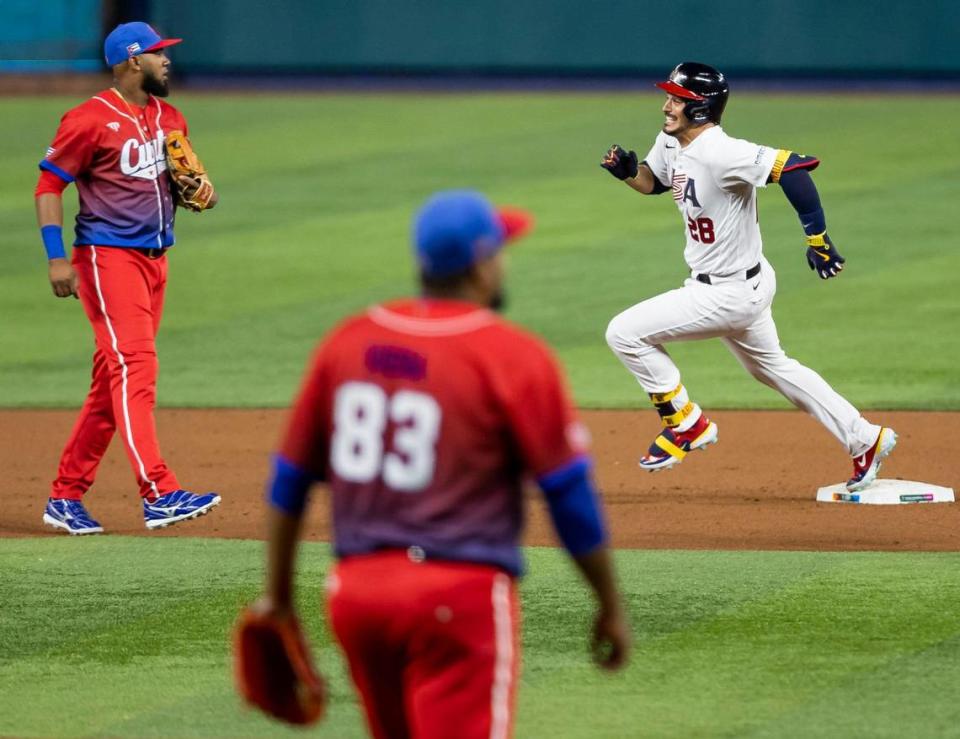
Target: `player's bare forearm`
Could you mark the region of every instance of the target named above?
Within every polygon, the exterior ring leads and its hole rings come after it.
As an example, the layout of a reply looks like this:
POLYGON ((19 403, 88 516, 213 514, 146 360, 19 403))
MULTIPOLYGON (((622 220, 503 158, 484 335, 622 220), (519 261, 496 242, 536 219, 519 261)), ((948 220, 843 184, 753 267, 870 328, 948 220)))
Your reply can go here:
POLYGON ((538 477, 538 483, 544 492, 554 526, 561 541, 597 597, 599 608, 594 621, 591 644, 595 661, 605 669, 617 669, 625 663, 631 640, 626 617, 615 579, 612 563, 606 542, 608 538, 598 495, 591 476, 592 460, 582 453, 566 464, 538 477))
POLYGON ((613 670, 623 667, 627 662, 631 648, 632 639, 625 609, 616 583, 614 571, 608 548, 604 544, 588 553, 574 557, 574 561, 593 590, 599 602, 599 607, 594 623, 592 638, 592 645, 595 661, 603 668, 613 670))
POLYGON ((652 194, 655 185, 653 172, 648 168, 646 164, 642 163, 638 166, 637 176, 623 181, 635 190, 643 194, 652 194))
POLYGON ((63 209, 61 196, 53 193, 44 193, 36 197, 35 202, 38 225, 40 228, 50 225, 62 226, 63 220, 63 209))
POLYGON ((608 547, 601 545, 589 553, 572 558, 594 592, 601 608, 612 610, 623 607, 616 584, 608 547))
POLYGON ((302 516, 295 516, 279 510, 271 505, 268 517, 268 556, 265 595, 277 609, 284 610, 292 607, 294 564, 298 547, 302 516))
MULTIPOLYGON (((50 193, 42 193, 36 197, 35 202, 38 225, 43 235, 45 227, 52 227, 55 239, 48 248, 48 255, 54 249, 62 256, 48 257, 48 278, 54 295, 58 297, 73 297, 78 298, 78 280, 75 271, 68 260, 63 255, 63 248, 61 232, 63 217, 62 197, 58 194, 50 193)), ((44 234, 45 246, 50 235, 44 234)))

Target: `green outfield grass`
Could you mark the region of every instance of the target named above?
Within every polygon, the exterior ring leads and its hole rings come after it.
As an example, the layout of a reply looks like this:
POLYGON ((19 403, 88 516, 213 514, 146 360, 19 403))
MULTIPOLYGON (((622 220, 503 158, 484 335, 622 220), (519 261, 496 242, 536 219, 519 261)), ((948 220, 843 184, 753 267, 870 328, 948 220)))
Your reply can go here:
MULTIPOLYGON (((631 666, 619 676, 598 673, 585 655, 590 599, 558 549, 529 549, 530 574, 523 583, 525 665, 520 685, 517 736, 592 739, 635 737, 960 737, 960 705, 949 697, 960 678, 960 627, 955 616, 960 596, 960 560, 956 554, 622 551, 616 555, 637 641, 631 666)), ((231 685, 227 632, 240 606, 257 595, 261 577, 262 543, 247 541, 108 537, 81 540, 58 538, 0 541, 0 593, 0 736, 261 736, 282 734, 281 727, 242 707, 231 685)), ((328 557, 327 545, 307 544, 302 549, 299 602, 333 692, 328 718, 315 734, 343 739, 363 736, 362 720, 339 657, 316 606, 328 557)))
MULTIPOLYGON (((646 406, 646 400, 603 342, 608 318, 635 302, 679 284, 684 276, 682 225, 670 197, 644 199, 608 176, 597 163, 613 141, 645 153, 660 125, 659 94, 623 94, 331 95, 178 95, 171 99, 188 114, 193 138, 222 195, 221 205, 210 214, 181 214, 161 340, 160 403, 173 406, 273 406, 287 404, 314 340, 340 317, 374 301, 410 292, 413 278, 407 243, 411 211, 434 189, 479 187, 498 201, 528 206, 538 217, 538 229, 511 258, 511 317, 549 338, 566 362, 578 402, 589 407, 646 406)), ((956 367, 960 357, 956 202, 960 199, 960 144, 947 125, 960 114, 960 98, 733 94, 724 125, 735 136, 818 155, 824 162, 816 174, 834 240, 849 262, 841 279, 823 283, 808 270, 797 218, 776 186, 760 196, 766 252, 778 271, 779 293, 774 309, 786 351, 818 370, 854 403, 867 408, 960 408, 956 367)), ((0 406, 72 406, 80 404, 88 381, 91 334, 78 303, 51 298, 31 203, 37 168, 62 112, 80 99, 12 98, 0 100, 0 220, 4 228, 0 255, 0 406)), ((707 407, 785 407, 779 395, 749 379, 718 341, 673 346, 688 388, 707 407)))

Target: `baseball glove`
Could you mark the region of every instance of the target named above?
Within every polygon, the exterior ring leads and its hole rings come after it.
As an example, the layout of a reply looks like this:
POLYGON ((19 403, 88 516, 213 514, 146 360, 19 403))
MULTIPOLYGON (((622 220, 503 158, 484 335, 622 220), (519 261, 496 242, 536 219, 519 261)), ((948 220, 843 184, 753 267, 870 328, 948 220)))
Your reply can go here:
POLYGON ((326 688, 323 680, 314 667, 312 657, 297 620, 293 617, 282 619, 269 615, 258 614, 248 606, 241 614, 234 632, 234 666, 238 690, 246 701, 269 715, 292 724, 304 725, 316 722, 323 716, 326 706, 326 688))
POLYGON ((197 212, 202 211, 209 207, 214 193, 214 189, 203 164, 197 155, 185 134, 179 130, 173 130, 166 136, 165 147, 167 168, 174 184, 177 197, 177 204, 197 212), (188 177, 191 181, 185 183, 182 177, 188 177))

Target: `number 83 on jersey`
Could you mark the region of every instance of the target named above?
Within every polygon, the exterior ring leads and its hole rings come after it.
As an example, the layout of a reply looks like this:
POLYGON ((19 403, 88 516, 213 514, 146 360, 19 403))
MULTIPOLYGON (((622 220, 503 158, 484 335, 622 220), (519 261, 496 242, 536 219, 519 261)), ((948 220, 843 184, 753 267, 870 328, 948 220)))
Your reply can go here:
POLYGON ((425 489, 433 480, 436 463, 436 446, 442 415, 441 407, 431 395, 411 390, 400 390, 390 395, 378 385, 366 382, 347 382, 336 390, 334 405, 334 427, 331 441, 330 460, 333 471, 344 480, 355 483, 371 483, 380 475, 386 486, 400 492, 414 493, 425 489), (387 423, 393 423, 394 429, 389 449, 386 440, 387 423))

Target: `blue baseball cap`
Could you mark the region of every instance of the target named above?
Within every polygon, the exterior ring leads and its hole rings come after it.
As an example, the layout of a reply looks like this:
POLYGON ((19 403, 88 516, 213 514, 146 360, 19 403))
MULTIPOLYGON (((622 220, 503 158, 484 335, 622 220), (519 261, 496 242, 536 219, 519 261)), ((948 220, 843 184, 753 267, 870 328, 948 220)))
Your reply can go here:
POLYGON ((533 224, 532 214, 516 208, 495 207, 480 193, 468 190, 452 190, 435 193, 420 209, 414 218, 413 237, 416 257, 424 276, 442 278, 464 272, 476 263, 495 255, 504 244, 528 232, 533 224))
POLYGON ((111 31, 104 41, 104 54, 107 65, 112 67, 140 54, 151 52, 180 43, 183 39, 163 39, 149 24, 142 22, 132 22, 119 25, 111 31))

